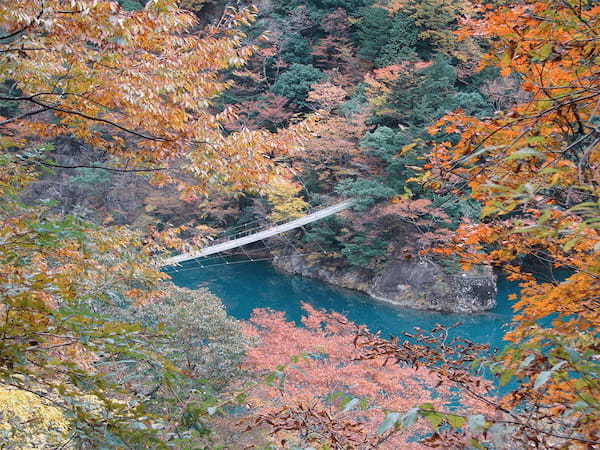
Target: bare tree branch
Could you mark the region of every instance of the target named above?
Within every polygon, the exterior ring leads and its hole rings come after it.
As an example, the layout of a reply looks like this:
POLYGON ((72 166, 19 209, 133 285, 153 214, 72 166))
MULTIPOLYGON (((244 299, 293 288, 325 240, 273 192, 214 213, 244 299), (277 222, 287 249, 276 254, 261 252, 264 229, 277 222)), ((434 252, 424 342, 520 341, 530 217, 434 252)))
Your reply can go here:
POLYGON ((22 114, 5 120, 4 121, 0 121, 0 126, 2 126, 21 119, 44 112, 49 110, 49 108, 44 107, 34 110, 32 110, 28 112, 22 114))
POLYGON ((36 160, 32 160, 28 159, 27 162, 38 165, 42 165, 48 167, 64 169, 76 169, 80 168, 97 169, 103 170, 111 172, 124 173, 132 173, 155 172, 161 171, 176 170, 173 168, 166 167, 148 168, 141 168, 125 169, 108 167, 104 166, 88 165, 83 164, 79 165, 64 165, 48 162, 36 160))
POLYGON ((161 142, 169 142, 171 139, 144 134, 123 126, 113 121, 97 117, 91 116, 82 112, 63 108, 55 105, 50 105, 35 98, 44 95, 53 95, 57 96, 66 95, 71 95, 67 93, 54 93, 44 92, 42 93, 37 93, 30 96, 16 97, 10 97, 0 96, 0 100, 11 101, 27 101, 48 109, 55 111, 78 116, 88 120, 104 123, 128 133, 144 139, 161 142))

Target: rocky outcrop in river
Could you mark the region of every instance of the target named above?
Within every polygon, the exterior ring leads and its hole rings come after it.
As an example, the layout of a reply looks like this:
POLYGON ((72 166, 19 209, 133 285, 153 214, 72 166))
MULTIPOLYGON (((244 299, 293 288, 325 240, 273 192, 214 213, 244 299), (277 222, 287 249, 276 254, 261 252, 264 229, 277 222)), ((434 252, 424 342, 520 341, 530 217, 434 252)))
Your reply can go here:
POLYGON ((355 268, 324 263, 322 259, 312 259, 289 250, 274 257, 273 264, 276 268, 284 272, 321 280, 334 285, 367 293, 375 299, 410 308, 447 312, 466 313, 483 312, 496 306, 496 279, 490 267, 481 267, 468 272, 448 273, 439 265, 432 262, 420 262, 412 260, 394 260, 387 263, 380 272, 373 275, 355 268))

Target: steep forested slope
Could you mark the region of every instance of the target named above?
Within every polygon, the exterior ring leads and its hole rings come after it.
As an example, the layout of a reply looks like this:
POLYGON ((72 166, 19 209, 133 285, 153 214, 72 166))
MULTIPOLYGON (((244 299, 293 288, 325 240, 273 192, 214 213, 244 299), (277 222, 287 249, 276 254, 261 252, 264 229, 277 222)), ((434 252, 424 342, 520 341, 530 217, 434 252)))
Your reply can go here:
POLYGON ((439 281, 412 286, 408 281, 399 282, 411 290, 405 296, 413 307, 458 310, 480 310, 493 306, 493 280, 486 271, 472 273, 476 285, 460 290, 451 276, 462 273, 456 257, 427 252, 433 246, 448 240, 460 222, 478 219, 480 208, 466 190, 459 195, 423 189, 418 179, 426 166, 426 156, 435 143, 457 139, 452 134, 431 136, 427 129, 446 113, 458 109, 482 118, 523 98, 518 81, 493 69, 477 70, 486 41, 476 38, 460 39, 454 32, 475 13, 467 2, 421 1, 385 4, 371 1, 309 2, 272 2, 261 3, 257 25, 249 33, 251 42, 259 48, 245 69, 229 73, 236 86, 223 95, 221 107, 233 106, 239 116, 227 126, 230 131, 263 127, 275 130, 306 117, 314 117, 309 137, 289 155, 272 154, 289 168, 280 181, 258 195, 223 202, 227 215, 207 217, 206 224, 224 228, 268 220, 271 207, 295 216, 303 207, 292 200, 295 192, 313 207, 344 196, 357 199, 355 210, 334 217, 289 236, 297 253, 313 253, 311 265, 330 267, 329 274, 310 269, 310 261, 292 263, 290 248, 278 252, 277 264, 280 268, 370 292, 374 295, 402 303, 400 292, 385 293, 374 285, 378 275, 403 279, 401 273, 415 271, 439 281), (457 291, 471 306, 458 306, 451 293, 457 291), (429 291, 427 285, 440 287, 421 297, 417 291, 429 291), (272 195, 272 191, 288 191, 285 195, 272 195), (389 268, 387 263, 405 261, 389 268))
MULTIPOLYGON (((209 225, 215 230, 299 214, 306 205, 294 199, 298 195, 313 207, 343 195, 358 199, 354 213, 336 217, 292 237, 296 246, 323 255, 332 264, 375 274, 390 258, 421 259, 432 244, 445 240, 461 220, 478 218, 480 206, 466 195, 438 194, 422 189, 416 179, 425 164, 425 157, 433 143, 453 139, 452 135, 429 135, 427 128, 444 114, 458 108, 482 118, 524 96, 513 77, 501 77, 492 69, 476 72, 484 42, 471 38, 460 40, 454 33, 461 21, 468 20, 472 12, 467 2, 425 1, 386 4, 362 1, 266 2, 260 5, 258 23, 249 28, 246 43, 258 47, 245 68, 228 71, 227 77, 236 85, 222 94, 216 107, 220 110, 231 106, 238 116, 224 126, 229 131, 265 128, 275 131, 310 115, 317 117, 307 139, 288 156, 273 149, 272 157, 290 168, 252 195, 231 197, 212 191, 210 202, 190 196, 181 204, 174 190, 159 190, 127 174, 109 173, 86 168, 62 172, 58 169, 37 186, 35 193, 57 201, 66 212, 76 208, 98 218, 143 226, 159 223, 209 225), (83 204, 77 200, 82 190, 89 194, 83 204), (269 214, 274 207, 279 213, 269 214)), ((70 166, 106 160, 107 155, 94 149, 81 150, 78 142, 61 142, 55 152, 57 162, 70 166)), ((203 22, 218 21, 225 2, 184 2, 182 6, 194 11, 203 22)), ((450 272, 458 270, 457 262, 449 258, 429 255, 426 259, 441 265, 450 272)), ((144 6, 134 0, 121 3, 126 9, 135 10, 144 6)))
POLYGON ((233 10, 219 1, 125 0, 119 4, 100 0, 1 1, 0 5, 0 439, 11 447, 205 448, 250 446, 304 448, 596 448, 599 444, 600 155, 600 6, 581 0, 516 0, 489 4, 448 0, 263 2, 258 16, 254 8, 233 10), (282 313, 257 310, 250 324, 228 318, 221 301, 206 291, 175 288, 158 266, 165 254, 203 244, 207 234, 235 225, 283 219, 301 214, 307 207, 348 195, 358 200, 354 210, 289 238, 324 266, 357 268, 368 277, 397 261, 452 272, 494 266, 522 285, 504 350, 498 353, 463 339, 452 339, 444 326, 387 340, 334 314, 309 309, 301 327, 285 321, 282 313), (537 263, 549 267, 543 279, 536 272, 537 263), (481 376, 495 377, 505 392, 481 376))
MULTIPOLYGON (((264 34, 254 42, 260 49, 246 70, 231 73, 237 85, 223 97, 223 105, 233 105, 240 115, 230 129, 266 126, 274 130, 308 114, 318 114, 318 119, 308 140, 286 159, 291 169, 287 177, 301 188, 300 194, 313 206, 337 196, 350 196, 359 200, 354 214, 330 219, 297 238, 297 244, 328 255, 344 264, 375 271, 393 254, 416 258, 435 241, 442 240, 461 220, 478 218, 479 206, 467 197, 434 194, 421 188, 416 179, 426 162, 425 157, 434 142, 453 139, 452 135, 429 136, 428 128, 446 113, 458 108, 481 117, 491 114, 502 100, 506 107, 519 96, 518 83, 509 77, 500 77, 495 69, 476 72, 485 42, 473 38, 459 39, 453 32, 473 14, 467 2, 427 1, 405 2, 387 5, 371 1, 291 2, 264 2, 252 35, 264 34)), ((264 212, 246 207, 240 218, 255 219, 264 212)), ((444 257, 442 263, 449 269, 454 263, 444 257)))

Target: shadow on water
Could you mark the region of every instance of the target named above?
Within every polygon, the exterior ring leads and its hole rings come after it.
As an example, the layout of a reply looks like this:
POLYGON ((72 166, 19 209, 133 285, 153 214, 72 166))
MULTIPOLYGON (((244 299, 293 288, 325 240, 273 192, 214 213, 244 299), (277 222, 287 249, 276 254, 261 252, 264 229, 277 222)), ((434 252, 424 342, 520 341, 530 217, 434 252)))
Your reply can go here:
POLYGON ((512 316, 508 295, 517 292, 517 286, 501 279, 498 284, 498 306, 489 312, 476 314, 453 314, 414 310, 395 307, 387 303, 376 301, 366 295, 328 285, 321 282, 296 276, 289 276, 276 271, 268 262, 252 262, 237 264, 223 264, 202 268, 191 262, 183 266, 181 271, 171 274, 175 283, 180 286, 191 288, 205 287, 222 299, 229 313, 240 319, 248 319, 255 308, 268 308, 285 312, 288 320, 292 320, 299 324, 302 314, 301 303, 306 302, 316 308, 342 313, 356 323, 365 325, 373 331, 381 331, 384 336, 398 335, 405 331, 412 331, 415 326, 427 330, 438 324, 449 326, 459 321, 463 324, 452 330, 452 336, 460 336, 476 342, 490 344, 492 348, 502 347, 502 337, 512 316))

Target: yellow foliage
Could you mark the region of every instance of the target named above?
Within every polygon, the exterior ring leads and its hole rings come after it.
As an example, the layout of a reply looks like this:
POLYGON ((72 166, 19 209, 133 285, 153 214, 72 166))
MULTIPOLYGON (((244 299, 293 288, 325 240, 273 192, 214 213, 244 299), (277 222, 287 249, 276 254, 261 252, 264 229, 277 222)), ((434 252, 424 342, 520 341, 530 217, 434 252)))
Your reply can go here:
POLYGON ((267 200, 272 205, 272 210, 269 217, 271 221, 276 222, 283 220, 299 218, 303 215, 309 205, 297 195, 301 189, 298 185, 281 177, 273 177, 266 189, 267 200))
MULTIPOLYGON (((37 166, 55 165, 40 156, 58 136, 67 136, 106 154, 110 170, 142 172, 156 185, 174 184, 183 200, 192 200, 202 192, 258 190, 267 184, 278 160, 304 133, 302 122, 273 133, 265 129, 222 132, 226 124, 231 122, 231 109, 216 115, 213 104, 232 83, 223 80, 222 72, 241 66, 254 52, 240 26, 249 26, 257 14, 254 6, 239 10, 227 8, 218 24, 200 28, 198 17, 177 7, 178 0, 153 0, 138 11, 125 11, 116 1, 100 0, 0 0, 0 84, 8 88, 1 98, 18 108, 18 113, 0 120, 0 308, 2 380, 22 377, 21 390, 2 391, 0 402, 0 449, 8 441, 12 448, 46 447, 64 439, 69 427, 59 411, 76 403, 76 417, 69 417, 75 446, 82 437, 94 449, 112 436, 127 443, 127 448, 145 448, 150 438, 163 438, 162 421, 177 420, 176 415, 150 416, 132 402, 142 381, 132 380, 117 386, 111 382, 117 376, 107 367, 93 364, 98 358, 145 361, 156 362, 156 370, 179 378, 180 369, 151 349, 158 336, 126 320, 105 320, 96 315, 96 305, 112 305, 116 297, 139 305, 167 297, 166 275, 158 270, 156 261, 166 249, 184 250, 190 246, 180 238, 184 225, 143 234, 118 225, 95 227, 75 217, 54 214, 43 205, 25 205, 17 200, 38 175, 37 166), (51 385, 57 390, 51 407, 27 391, 51 385), (85 385, 89 398, 79 388, 85 385)), ((147 210, 161 211, 165 203, 146 201, 147 210)), ((295 201, 282 209, 281 214, 296 211, 303 206, 295 201)), ((288 194, 274 195, 278 205, 284 205, 288 194)), ((201 0, 185 0, 190 7, 201 4, 201 0)), ((167 400, 158 397, 151 400, 155 405, 167 400)))
POLYGON ((26 449, 31 448, 39 448, 59 444, 66 440, 69 429, 69 423, 64 416, 61 410, 43 402, 41 398, 29 392, 0 386, 0 441, 9 441, 18 448, 26 449))
POLYGON ((181 0, 179 3, 179 7, 183 9, 195 12, 199 12, 203 9, 204 5, 208 2, 205 0, 181 0))
MULTIPOLYGON (((297 134, 291 128, 272 134, 265 130, 243 130, 225 135, 221 130, 229 114, 214 114, 211 104, 232 84, 221 80, 222 71, 241 67, 254 51, 254 47, 243 44, 246 35, 238 28, 255 20, 256 9, 252 7, 239 10, 228 8, 219 24, 205 27, 202 34, 196 32, 200 20, 191 12, 178 8, 175 0, 150 1, 141 11, 130 12, 120 9, 117 2, 86 0, 76 2, 4 0, 0 2, 0 29, 14 34, 13 39, 0 39, 0 83, 5 83, 23 95, 3 98, 23 109, 33 108, 28 114, 3 120, 2 137, 8 124, 18 132, 20 137, 35 136, 48 141, 60 135, 72 136, 115 157, 121 165, 146 169, 155 184, 178 183, 182 199, 217 186, 234 191, 256 189, 267 180, 273 164, 269 156, 273 149, 285 153, 297 134), (184 168, 194 182, 177 180, 169 169, 184 168)), ((202 7, 202 0, 183 0, 180 4, 195 11, 202 7)))

